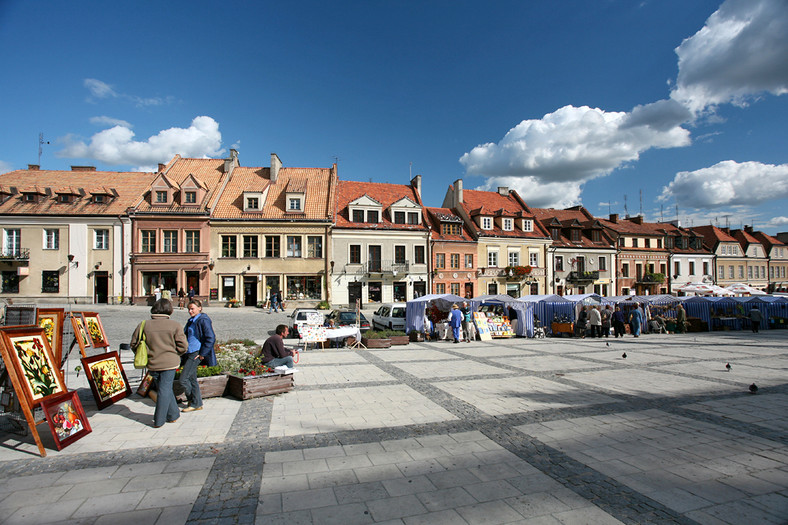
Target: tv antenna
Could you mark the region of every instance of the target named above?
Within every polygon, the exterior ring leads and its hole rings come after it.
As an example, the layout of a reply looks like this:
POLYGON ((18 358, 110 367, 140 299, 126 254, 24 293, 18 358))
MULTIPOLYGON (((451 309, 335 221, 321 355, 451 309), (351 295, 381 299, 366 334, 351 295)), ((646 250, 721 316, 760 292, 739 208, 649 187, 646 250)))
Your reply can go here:
POLYGON ((639 192, 639 198, 640 204, 639 214, 642 218, 643 214, 643 196, 642 189, 640 189, 639 192))
POLYGON ((628 208, 627 203, 627 196, 625 193, 624 198, 624 204, 625 218, 628 218, 629 216, 628 208))
POLYGON ((44 137, 43 132, 39 132, 38 145, 38 164, 40 168, 41 161, 41 157, 43 149, 44 144, 48 145, 51 143, 48 141, 44 141, 44 137))

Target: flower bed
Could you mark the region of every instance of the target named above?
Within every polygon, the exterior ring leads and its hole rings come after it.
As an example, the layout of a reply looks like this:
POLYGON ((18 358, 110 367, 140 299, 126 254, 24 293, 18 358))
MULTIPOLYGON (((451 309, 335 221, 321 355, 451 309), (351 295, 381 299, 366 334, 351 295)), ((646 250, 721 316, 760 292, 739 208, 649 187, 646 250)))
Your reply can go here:
POLYGON ((232 374, 228 376, 227 391, 232 396, 242 400, 282 393, 289 391, 293 388, 294 384, 293 374, 285 375, 274 374, 262 375, 252 375, 244 376, 232 374))

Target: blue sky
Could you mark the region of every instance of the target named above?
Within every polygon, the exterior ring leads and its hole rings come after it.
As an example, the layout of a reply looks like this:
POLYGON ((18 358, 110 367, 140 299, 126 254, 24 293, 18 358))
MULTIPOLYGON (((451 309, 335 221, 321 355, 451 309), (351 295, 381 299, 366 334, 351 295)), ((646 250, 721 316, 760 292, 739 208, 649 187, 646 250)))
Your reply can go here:
POLYGON ((788 231, 788 4, 785 0, 507 1, 485 2, 321 1, 283 2, 72 2, 0 0, 0 60, 5 74, 0 86, 0 172, 23 168, 38 161, 38 135, 44 133, 42 169, 60 169, 87 164, 110 170, 151 169, 175 155, 221 157, 238 148, 242 166, 268 166, 275 151, 286 166, 327 167, 337 158, 341 180, 407 183, 412 175, 422 174, 425 205, 441 206, 448 184, 462 177, 465 188, 513 187, 534 207, 563 207, 581 203, 597 216, 643 212, 649 221, 679 217, 684 225, 752 225, 769 233, 788 231))

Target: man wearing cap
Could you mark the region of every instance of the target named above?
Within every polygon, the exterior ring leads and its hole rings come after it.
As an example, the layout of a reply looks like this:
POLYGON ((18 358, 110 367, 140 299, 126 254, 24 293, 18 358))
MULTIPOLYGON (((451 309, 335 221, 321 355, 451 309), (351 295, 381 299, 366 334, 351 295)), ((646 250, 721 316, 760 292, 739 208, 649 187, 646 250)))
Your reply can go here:
POLYGON ((462 324, 462 314, 459 309, 458 305, 456 303, 452 305, 452 310, 450 316, 450 325, 453 331, 454 343, 458 344, 460 341, 460 328, 462 324))

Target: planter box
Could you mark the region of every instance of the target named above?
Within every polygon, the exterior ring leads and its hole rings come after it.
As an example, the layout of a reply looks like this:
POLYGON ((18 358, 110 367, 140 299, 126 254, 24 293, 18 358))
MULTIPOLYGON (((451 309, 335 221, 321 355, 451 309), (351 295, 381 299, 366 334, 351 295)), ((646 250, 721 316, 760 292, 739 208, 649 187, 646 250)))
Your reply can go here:
MULTIPOLYGON (((198 377, 197 379, 202 398, 220 397, 224 395, 228 380, 228 376, 225 374, 220 374, 222 375, 203 377, 198 377)), ((173 391, 176 397, 184 393, 183 388, 182 388, 178 379, 176 379, 173 384, 173 391)))
POLYGON ((405 335, 406 336, 390 336, 391 343, 392 347, 394 345, 406 345, 408 344, 410 340, 409 336, 405 335))
POLYGON ((409 334, 409 338, 411 342, 424 342, 425 338, 424 333, 420 332, 411 331, 409 334))
POLYGON ((287 375, 253 376, 242 377, 234 375, 228 375, 227 392, 234 397, 242 400, 287 392, 293 388, 294 384, 294 378, 292 373, 287 375))
POLYGON ((362 342, 368 349, 373 348, 389 348, 392 343, 391 339, 387 338, 381 339, 369 339, 362 337, 362 342))

